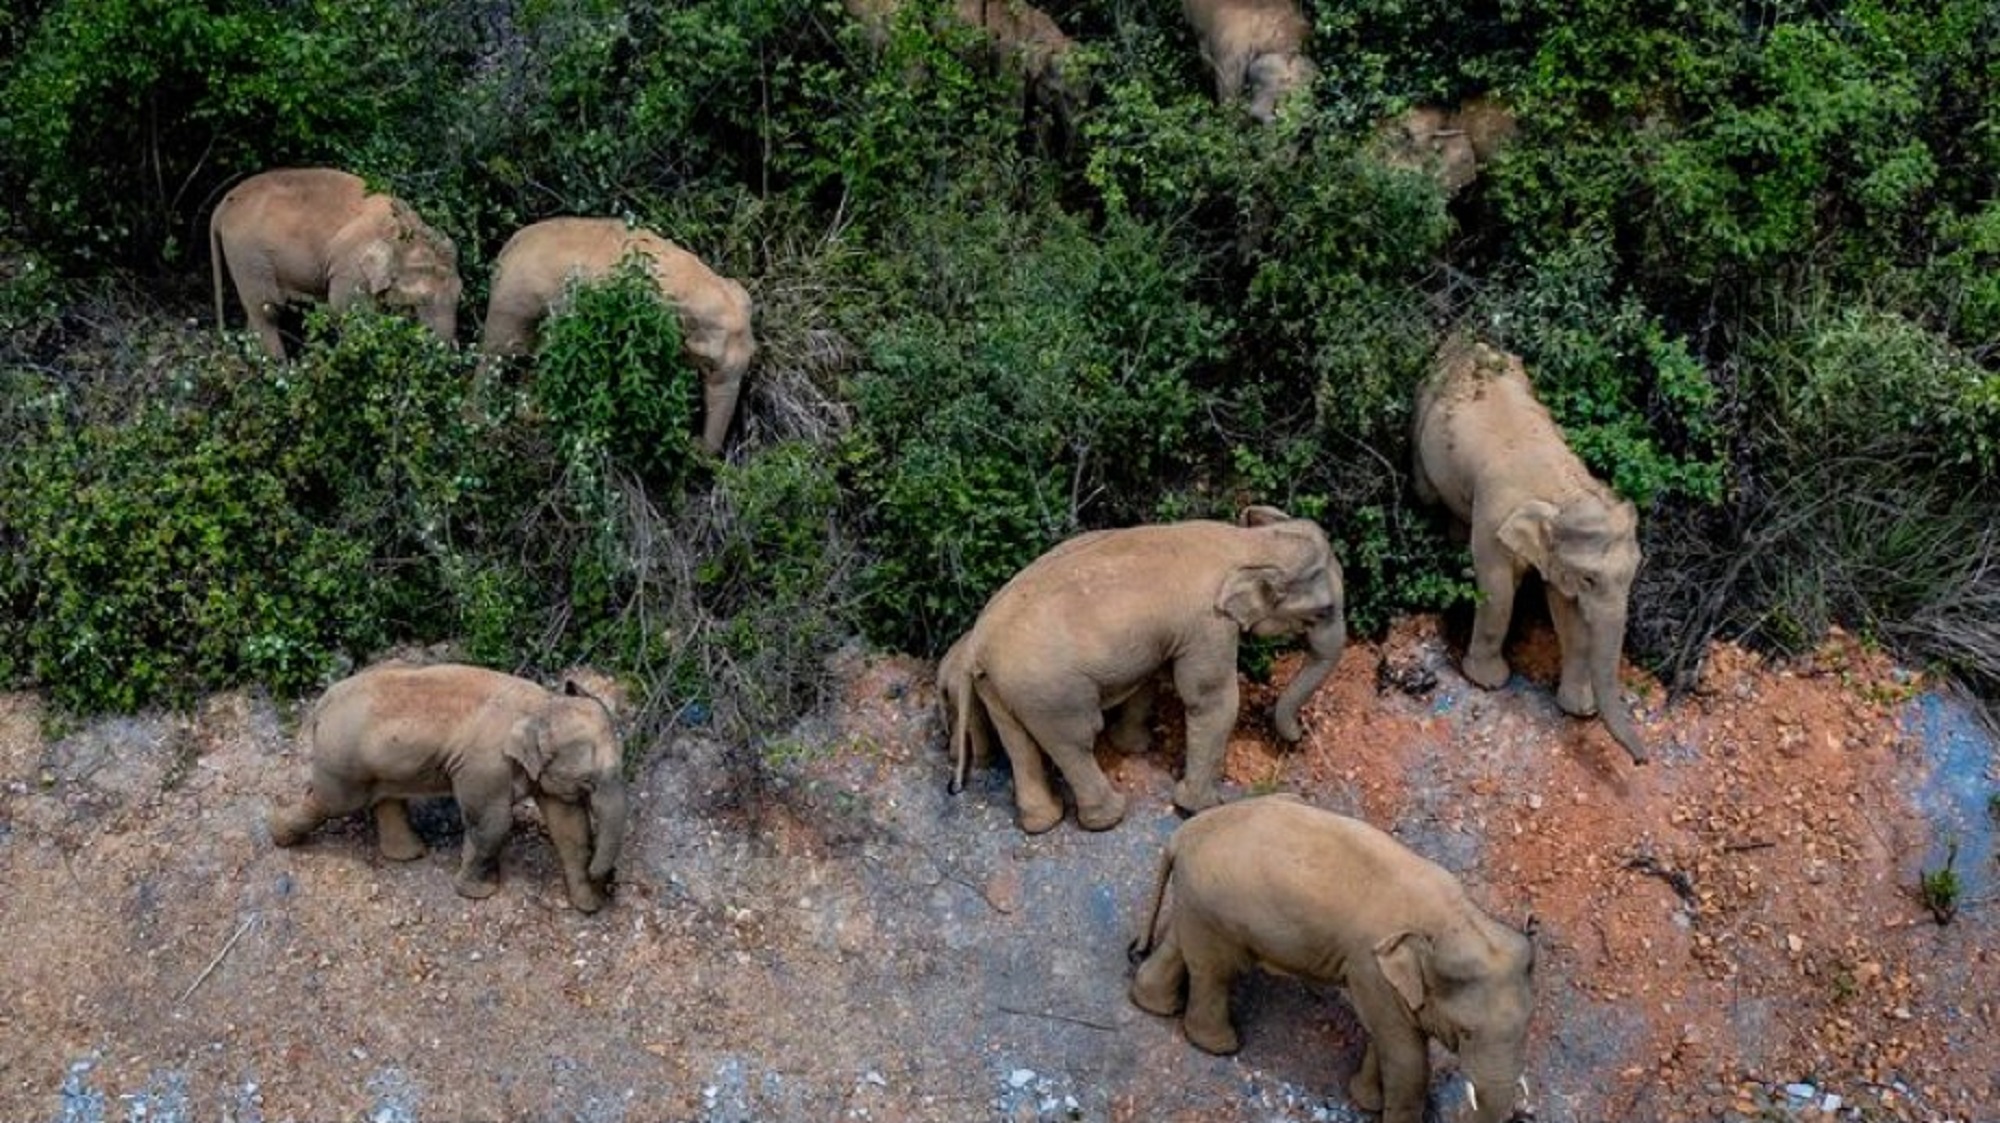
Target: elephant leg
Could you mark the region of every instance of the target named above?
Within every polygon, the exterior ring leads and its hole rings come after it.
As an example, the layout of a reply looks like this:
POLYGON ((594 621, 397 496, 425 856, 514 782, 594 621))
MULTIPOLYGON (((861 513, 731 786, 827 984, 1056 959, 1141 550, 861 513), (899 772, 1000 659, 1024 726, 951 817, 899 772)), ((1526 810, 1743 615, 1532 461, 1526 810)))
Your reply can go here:
POLYGON ((1182 1009, 1182 989, 1188 977, 1187 965, 1181 951, 1174 921, 1170 916, 1160 942, 1138 968, 1129 991, 1130 1000, 1141 1009, 1163 1016, 1177 1015, 1182 1009))
POLYGON ((1379 1056, 1372 1038, 1365 1045, 1360 1067, 1348 1085, 1349 1094, 1355 1105, 1365 1112, 1376 1113, 1382 1111, 1383 1101, 1382 1080, 1379 1056))
POLYGON ((247 324, 257 334, 264 349, 272 358, 282 361, 286 356, 284 341, 277 320, 280 305, 275 301, 264 299, 261 295, 246 291, 239 286, 238 291, 239 300, 244 308, 247 324))
POLYGON ((1019 825, 1028 834, 1044 833, 1060 823, 1063 816, 1063 805, 1051 786, 1042 752, 1036 741, 999 699, 982 689, 981 701, 1009 759, 1013 778, 1019 825))
POLYGON ((1188 1000, 1182 1028, 1190 1043, 1208 1052, 1219 1055, 1234 1054, 1240 1047, 1240 1040, 1230 1021, 1229 1008, 1230 988, 1240 968, 1239 955, 1215 933, 1199 926, 1190 926, 1181 945, 1188 978, 1188 1000))
POLYGON ((1127 799, 1112 786, 1096 762, 1093 749, 1103 726, 1103 716, 1092 690, 1089 697, 1072 699, 1072 707, 1057 706, 1022 716, 1025 723, 1067 781, 1076 804, 1078 824, 1089 830, 1105 830, 1117 825, 1126 816, 1127 799))
POLYGON ((461 788, 455 791, 465 826, 465 835, 461 868, 455 883, 456 890, 465 897, 479 899, 491 896, 498 888, 498 855, 512 824, 511 789, 503 784, 494 791, 461 788))
POLYGON ((383 799, 375 805, 374 816, 377 824, 379 848, 384 857, 394 861, 409 861, 425 856, 426 847, 414 830, 409 819, 406 800, 400 799, 383 799))
POLYGON ((1382 1095, 1382 1123, 1423 1123, 1429 1084, 1428 1043, 1422 1033, 1413 1025, 1399 1023, 1382 1031, 1370 1025, 1371 1049, 1377 1054, 1382 1095))
POLYGON ((309 785, 304 797, 295 805, 287 808, 274 808, 266 820, 274 846, 289 847, 300 843, 314 830, 331 818, 359 810, 365 801, 359 796, 345 797, 346 793, 335 792, 331 798, 322 798, 318 784, 309 785))
POLYGON ((1116 749, 1127 754, 1145 753, 1151 746, 1151 722, 1157 687, 1154 677, 1150 676, 1118 706, 1116 718, 1109 731, 1109 740, 1116 749))
POLYGON ((1589 635, 1580 608, 1575 600, 1550 587, 1547 591, 1547 600, 1560 645, 1562 663, 1557 698, 1560 708, 1570 715, 1582 717, 1594 716, 1599 710, 1591 677, 1589 635))
POLYGON ((734 415, 741 385, 741 373, 733 377, 719 373, 713 381, 704 381, 704 426, 702 442, 706 450, 712 454, 720 455, 734 415))
POLYGON ((1505 685, 1512 671, 1501 652, 1510 622, 1518 578, 1511 559, 1500 553, 1497 544, 1481 550, 1476 535, 1474 541, 1474 568, 1476 585, 1482 595, 1476 607, 1472 633, 1462 665, 1465 676, 1477 685, 1489 689, 1497 689, 1505 685))
POLYGON ((578 804, 564 801, 539 792, 535 799, 560 861, 570 901, 575 908, 586 913, 594 913, 603 907, 604 895, 588 875, 591 847, 588 810, 578 804))
POLYGON ((1179 808, 1193 814, 1221 802, 1217 787, 1227 747, 1228 736, 1238 716, 1239 698, 1233 645, 1226 660, 1181 659, 1174 666, 1175 689, 1184 702, 1187 723, 1186 756, 1183 779, 1174 788, 1173 803, 1179 808))

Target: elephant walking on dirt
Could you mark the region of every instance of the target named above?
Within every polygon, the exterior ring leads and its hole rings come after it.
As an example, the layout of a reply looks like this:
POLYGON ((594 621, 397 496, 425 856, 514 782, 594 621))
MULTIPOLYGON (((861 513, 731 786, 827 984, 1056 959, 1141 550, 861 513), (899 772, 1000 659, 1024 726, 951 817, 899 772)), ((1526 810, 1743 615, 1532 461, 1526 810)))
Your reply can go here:
POLYGON ((1251 967, 1343 986, 1370 1040, 1349 1090, 1355 1104, 1391 1123, 1422 1123, 1429 1087, 1428 1040, 1435 1039, 1459 1055, 1475 1120, 1496 1123, 1511 1117, 1525 1092, 1526 1035, 1532 1002, 1533 947, 1527 936, 1486 916, 1450 873, 1365 823, 1280 795, 1247 799, 1203 813, 1177 828, 1163 855, 1145 928, 1131 950, 1140 963, 1129 996, 1141 1008, 1167 1017, 1180 1013, 1186 986, 1184 1032, 1191 1043, 1208 1052, 1228 1055, 1240 1046, 1227 1006, 1233 978, 1251 967))
POLYGON ((226 264, 249 323, 272 358, 283 359, 286 351, 276 317, 279 308, 291 303, 322 300, 338 311, 362 304, 410 311, 445 343, 455 342, 461 285, 455 247, 398 198, 369 191, 361 178, 332 168, 274 169, 248 178, 227 193, 210 217, 210 246, 217 327, 224 323, 222 275, 226 264))
POLYGON ((565 218, 544 220, 515 232, 497 257, 480 346, 490 356, 518 355, 533 349, 539 323, 573 280, 593 280, 609 274, 628 254, 642 257, 662 296, 675 307, 681 323, 684 348, 702 377, 705 411, 702 442, 710 453, 720 453, 737 406, 741 383, 755 353, 751 297, 740 283, 716 274, 691 253, 651 231, 629 226, 619 218, 565 218))
POLYGON ((1468 526, 1475 579, 1480 597, 1463 667, 1466 678, 1490 690, 1504 685, 1511 673, 1502 651, 1518 584, 1530 567, 1541 574, 1561 649, 1562 667, 1557 699, 1563 710, 1578 717, 1598 714, 1635 763, 1646 762, 1646 750, 1619 691, 1617 677, 1632 582, 1641 561, 1635 508, 1590 474, 1534 394, 1520 357, 1460 336, 1446 342, 1416 401, 1414 487, 1421 500, 1441 503, 1468 526))
POLYGON ((512 825, 513 803, 532 794, 561 861, 571 904, 583 912, 597 912, 624 841, 628 803, 619 741, 606 705, 570 681, 559 694, 517 677, 473 666, 383 664, 363 671, 329 687, 305 726, 312 759, 308 790, 297 806, 274 809, 268 820, 273 842, 282 847, 295 845, 329 818, 373 807, 383 856, 398 861, 421 857, 425 849, 408 820, 407 798, 449 794, 455 796, 465 823, 464 853, 455 888, 471 899, 491 896, 498 884, 498 853, 512 825))
POLYGON ((1186 771, 1174 790, 1174 804, 1190 813, 1214 805, 1227 737, 1239 710, 1236 657, 1241 632, 1270 637, 1304 634, 1312 654, 1276 704, 1273 718, 1281 737, 1294 742, 1301 736, 1298 711, 1336 665, 1346 640, 1341 567, 1319 525, 1265 506, 1246 509, 1241 525, 1196 521, 1091 532, 1060 544, 1017 574, 991 598, 972 629, 947 654, 939 673, 954 753, 954 792, 960 788, 968 759, 997 735, 1012 766, 1020 826, 1031 834, 1049 830, 1063 819, 1063 803, 1050 784, 1043 757, 1053 760, 1072 789, 1082 827, 1108 830, 1124 817, 1127 800, 1108 783, 1092 753, 1108 709, 1120 711, 1110 739, 1120 750, 1142 751, 1148 743, 1153 681, 1165 666, 1187 713, 1186 771))

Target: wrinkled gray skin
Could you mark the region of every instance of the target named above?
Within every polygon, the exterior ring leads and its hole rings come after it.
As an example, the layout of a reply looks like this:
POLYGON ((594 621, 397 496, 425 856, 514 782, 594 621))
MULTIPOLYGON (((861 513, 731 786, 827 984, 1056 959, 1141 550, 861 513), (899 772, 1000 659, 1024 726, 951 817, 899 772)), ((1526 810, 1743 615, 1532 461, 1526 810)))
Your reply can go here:
POLYGON ((991 598, 972 629, 947 654, 940 667, 940 690, 955 756, 953 791, 960 788, 968 759, 988 757, 996 735, 1011 762, 1020 824, 1029 834, 1050 830, 1063 818, 1063 803, 1050 784, 1043 757, 1053 760, 1074 793, 1079 824, 1090 830, 1110 829, 1125 816, 1126 798, 1110 786, 1092 754, 1108 710, 1117 712, 1109 739, 1122 751, 1143 751, 1149 742, 1151 706, 1158 673, 1166 668, 1187 714, 1187 761, 1173 801, 1187 812, 1213 806, 1227 737, 1239 711, 1236 656, 1240 635, 1304 636, 1312 655, 1276 703, 1273 723, 1288 742, 1300 738, 1299 710, 1337 664, 1346 638, 1341 567, 1319 526, 1268 507, 1246 508, 1241 525, 1196 521, 1092 532, 1062 543, 1022 570, 991 598))
POLYGON ((1611 734, 1638 764, 1648 757, 1616 681, 1631 586, 1641 561, 1635 508, 1593 477, 1573 453, 1545 407, 1536 399, 1520 358, 1484 344, 1456 336, 1443 347, 1416 403, 1414 489, 1424 502, 1440 502, 1468 527, 1476 585, 1481 595, 1463 667, 1466 677, 1488 690, 1503 686, 1511 673, 1502 651, 1519 582, 1530 568, 1540 572, 1563 656, 1557 702, 1570 715, 1600 714, 1611 734))
POLYGON ((1184 13, 1200 42, 1202 54, 1215 75, 1218 101, 1225 104, 1241 100, 1253 118, 1267 124, 1276 118, 1280 106, 1295 92, 1309 89, 1317 71, 1303 51, 1312 29, 1293 0, 1184 0, 1184 13))
POLYGON ((1202 813, 1176 829, 1164 852, 1145 929, 1132 948, 1143 959, 1129 991, 1133 1003, 1164 1017, 1182 1012, 1182 986, 1187 992, 1183 1030, 1191 1043, 1214 1054, 1234 1053, 1240 1045, 1227 1008, 1232 980, 1251 967, 1344 987, 1369 1039, 1360 1069, 1348 1086, 1355 1104, 1391 1123, 1423 1123, 1429 1084, 1428 1041, 1434 1039, 1455 1052, 1471 1088, 1477 1123, 1502 1123, 1525 1097, 1526 1032, 1532 1004, 1533 948, 1527 936, 1486 916, 1449 873, 1367 824, 1281 795, 1246 799, 1202 813), (1170 891, 1172 907, 1160 921, 1170 891))
POLYGON ((360 177, 332 169, 279 169, 252 176, 228 192, 210 217, 210 242, 217 327, 224 323, 222 275, 226 264, 249 323, 272 358, 283 359, 286 351, 276 319, 278 308, 293 303, 323 300, 338 311, 362 304, 409 312, 447 344, 455 341, 460 289, 455 247, 398 198, 369 192, 360 177))
POLYGON ((464 853, 455 888, 470 899, 490 896, 498 887, 498 853, 511 827, 515 801, 533 796, 561 861, 571 904, 586 914, 600 909, 625 836, 629 808, 620 745, 607 707, 570 681, 559 694, 514 676, 472 666, 382 664, 334 684, 323 696, 303 732, 312 757, 308 791, 296 806, 273 809, 268 824, 276 846, 294 846, 329 818, 373 807, 383 856, 398 861, 422 857, 425 848, 408 821, 407 798, 449 794, 456 798, 465 823, 464 853))

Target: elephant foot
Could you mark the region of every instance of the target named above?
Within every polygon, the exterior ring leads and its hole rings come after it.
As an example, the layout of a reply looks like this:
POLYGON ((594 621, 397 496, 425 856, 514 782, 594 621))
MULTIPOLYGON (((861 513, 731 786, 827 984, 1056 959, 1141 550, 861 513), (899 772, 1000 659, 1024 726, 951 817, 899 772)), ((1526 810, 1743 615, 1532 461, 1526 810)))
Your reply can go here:
POLYGON ((1462 663, 1462 670, 1467 679, 1486 689, 1499 689, 1506 684, 1511 674, 1511 669, 1505 658, 1499 655, 1478 656, 1468 652, 1462 663))
POLYGON ((1018 812, 1018 822, 1024 832, 1031 835, 1045 833, 1059 824, 1064 816, 1062 807, 1059 803, 1052 806, 1038 805, 1034 806, 1020 805, 1018 812))
POLYGON ((278 847, 285 848, 296 845, 303 841, 309 828, 301 826, 295 813, 274 810, 267 818, 267 825, 273 844, 278 847))
POLYGON ((1373 1082, 1366 1079, 1366 1073, 1362 1072, 1355 1075, 1348 1084, 1348 1092, 1353 1103, 1363 1111, 1371 1113, 1379 1113, 1383 1110, 1384 1099, 1378 1076, 1373 1082))
POLYGON ((570 885, 568 892, 570 903, 575 909, 586 914, 593 914, 601 910, 606 902, 605 896, 598 887, 587 882, 580 885, 570 885))
POLYGON ((1212 784, 1197 788, 1184 779, 1176 783, 1173 795, 1173 803, 1177 808, 1191 815, 1223 802, 1212 784))
POLYGON ((1150 981, 1146 979, 1143 966, 1140 975, 1135 978, 1128 991, 1128 997, 1136 1007, 1153 1014, 1163 1016, 1175 1016, 1181 1012, 1181 1002, 1178 986, 1164 986, 1150 985, 1150 981))
POLYGON ((493 877, 478 877, 462 874, 455 880, 455 889, 462 896, 472 899, 484 899, 493 895, 499 887, 498 879, 493 877))
POLYGON ((427 851, 420 839, 413 836, 404 838, 385 837, 380 840, 379 849, 385 859, 398 862, 412 861, 424 857, 427 851))
POLYGON ((1232 1055, 1240 1050, 1239 1036, 1225 1020, 1219 1027, 1205 1024, 1190 1019, 1184 1021, 1183 1027, 1185 1035, 1190 1043, 1206 1052, 1217 1055, 1232 1055))
POLYGON ((1587 680, 1579 684, 1561 683, 1557 692, 1557 701, 1560 708, 1567 714, 1578 717, 1592 717, 1597 715, 1599 709, 1592 685, 1587 680))
POLYGON ((1106 830, 1116 826, 1125 817, 1127 809, 1127 799, 1121 794, 1113 790, 1102 802, 1088 806, 1080 803, 1078 807, 1078 823, 1087 830, 1097 831, 1106 830))

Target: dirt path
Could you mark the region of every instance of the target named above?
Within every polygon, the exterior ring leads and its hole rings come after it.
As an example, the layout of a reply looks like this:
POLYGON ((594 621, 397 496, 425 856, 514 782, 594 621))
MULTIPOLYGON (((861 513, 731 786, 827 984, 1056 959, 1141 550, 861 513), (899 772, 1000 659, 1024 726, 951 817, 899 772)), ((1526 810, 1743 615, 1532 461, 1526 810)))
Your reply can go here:
MULTIPOLYGON (((1020 835, 1002 770, 948 798, 927 667, 889 659, 851 666, 849 704, 797 730, 761 770, 696 733, 655 748, 636 786, 636 820, 614 906, 590 918, 566 909, 551 851, 524 804, 498 896, 475 904, 451 893, 455 816, 445 802, 419 818, 434 853, 408 866, 382 862, 359 820, 287 852, 270 847, 261 816, 302 780, 284 719, 259 697, 222 695, 193 715, 106 720, 48 741, 34 697, 0 697, 0 1120, 578 1120, 593 1121, 1060 1120, 1363 1121, 1342 1092, 1362 1039, 1337 992, 1266 977, 1246 982, 1236 1006, 1244 1051, 1214 1059, 1125 1001, 1126 959, 1160 843, 1177 823, 1166 804, 1179 746, 1106 762, 1135 811, 1115 832, 1020 835)), ((1993 747, 1958 707, 1848 641, 1783 669, 1721 648, 1699 693, 1662 712, 1656 692, 1639 716, 1659 759, 1635 770, 1600 728, 1556 713, 1547 637, 1530 637, 1509 689, 1488 695, 1459 679, 1432 624, 1412 621, 1380 644, 1357 644, 1308 709, 1309 743, 1279 754, 1263 721, 1274 689, 1251 685, 1229 763, 1236 791, 1284 788, 1383 825, 1453 870, 1498 917, 1542 922, 1531 1080, 1542 1121, 1824 1118, 2000 1121, 2000 909, 1993 908, 1993 747), (1915 900, 1919 870, 1941 864, 1950 837, 1968 906, 1941 928, 1915 900)), ((1442 1052, 1433 1103, 1451 1120, 1463 1093, 1442 1052)))

